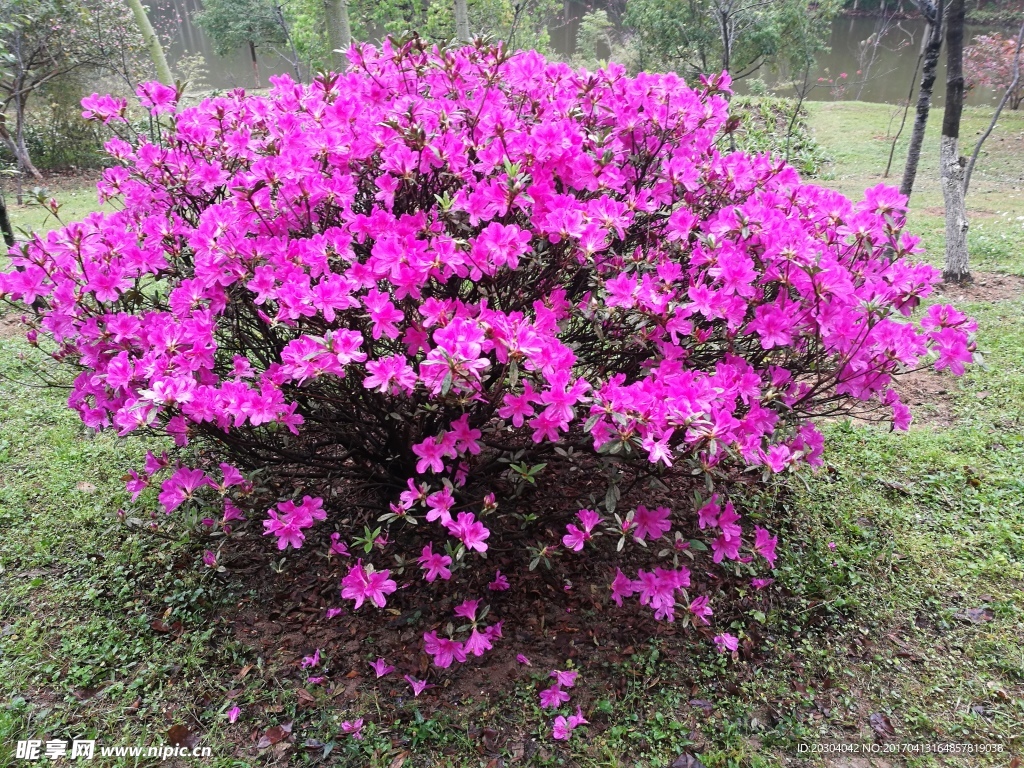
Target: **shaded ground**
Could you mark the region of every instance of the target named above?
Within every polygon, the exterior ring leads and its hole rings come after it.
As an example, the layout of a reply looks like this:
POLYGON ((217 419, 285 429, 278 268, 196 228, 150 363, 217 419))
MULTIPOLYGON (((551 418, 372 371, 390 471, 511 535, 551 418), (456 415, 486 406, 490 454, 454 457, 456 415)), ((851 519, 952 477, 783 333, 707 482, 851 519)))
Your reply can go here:
MULTIPOLYGON (((705 766, 827 765, 832 766, 1007 765, 1024 747, 1024 304, 1024 224, 1020 188, 1023 118, 1013 115, 976 175, 977 206, 996 212, 971 226, 971 247, 979 269, 974 286, 945 289, 979 320, 979 343, 986 362, 958 381, 924 371, 907 378, 904 391, 918 418, 909 435, 842 422, 828 426, 827 466, 818 475, 749 499, 750 514, 779 532, 781 556, 774 585, 715 616, 717 626, 749 638, 735 662, 713 652, 706 639, 679 625, 654 625, 647 611, 619 610, 600 591, 570 603, 563 580, 515 561, 496 562, 526 597, 490 599, 506 635, 488 668, 474 663, 429 678, 437 687, 414 699, 399 674, 426 674, 417 643, 430 618, 401 610, 325 617, 336 601, 341 564, 323 557, 323 543, 285 557, 266 547, 231 561, 232 572, 217 574, 195 566, 202 544, 158 539, 120 526, 113 512, 126 501, 120 476, 138 461, 144 446, 86 435, 57 392, 31 389, 32 355, 8 325, 0 325, 0 698, 0 765, 12 764, 17 739, 95 737, 106 745, 160 744, 177 724, 213 747, 213 759, 180 765, 510 766, 515 765, 645 766, 694 765, 685 755, 697 755, 705 766), (565 746, 550 740, 550 715, 539 711, 537 697, 550 669, 569 665, 582 670, 573 698, 592 723, 565 746), (823 756, 800 748, 826 742, 877 745, 965 742, 1003 747, 1002 753, 981 755, 823 756), (326 680, 313 684, 299 660, 321 647, 326 680), (367 664, 382 654, 401 669, 378 683, 367 664), (341 737, 340 722, 366 718, 363 742, 341 737), (288 737, 260 751, 259 740, 281 724, 292 724, 288 737), (235 704, 242 712, 230 725, 225 712, 235 704), (519 651, 531 658, 530 668, 514 662, 519 651)), ((812 124, 835 161, 828 183, 854 195, 878 181, 884 155, 871 137, 883 133, 890 111, 882 105, 812 104, 812 124)), ((938 264, 941 234, 934 158, 925 156, 912 218, 938 264)), ((16 223, 41 224, 39 211, 15 211, 16 223)), ((965 135, 983 123, 983 112, 968 110, 965 135)), ((578 595, 592 580, 568 574, 578 595)), ((84 213, 90 192, 72 198, 84 213)))

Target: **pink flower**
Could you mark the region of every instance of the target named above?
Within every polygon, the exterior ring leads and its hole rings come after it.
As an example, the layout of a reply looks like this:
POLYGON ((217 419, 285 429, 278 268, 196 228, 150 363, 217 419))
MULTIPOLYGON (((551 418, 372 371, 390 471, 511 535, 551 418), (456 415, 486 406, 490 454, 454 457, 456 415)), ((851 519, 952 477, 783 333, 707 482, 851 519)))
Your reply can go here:
POLYGON ((626 577, 619 569, 616 569, 616 575, 611 585, 612 595, 612 600, 621 607, 623 598, 632 596, 638 589, 635 582, 626 577))
POLYGON ((336 532, 333 532, 330 537, 330 541, 331 541, 329 549, 332 554, 348 557, 351 555, 345 542, 340 541, 340 534, 336 532))
POLYGON ((829 542, 828 543, 828 547, 830 551, 834 551, 836 550, 836 546, 835 542, 831 541, 829 542))
POLYGON ((301 668, 304 669, 318 666, 320 662, 320 650, 318 647, 312 656, 303 657, 301 661, 301 668))
POLYGON ((360 740, 364 737, 361 732, 364 722, 362 717, 353 722, 347 721, 343 721, 341 724, 342 731, 346 734, 351 735, 354 740, 360 740))
POLYGON ((423 549, 421 555, 418 559, 421 568, 427 572, 424 576, 427 582, 432 582, 439 577, 445 580, 451 579, 451 572, 448 567, 452 562, 452 558, 446 555, 439 554, 432 552, 432 545, 428 544, 423 549))
POLYGON ((455 661, 462 663, 466 661, 466 652, 463 644, 450 638, 439 638, 435 632, 430 632, 423 635, 425 652, 434 657, 434 664, 441 668, 448 668, 455 661))
POLYGON ((517 654, 516 658, 517 662, 525 666, 532 666, 532 664, 529 659, 529 658, 522 654, 517 654))
POLYGON ((774 579, 768 578, 754 578, 751 580, 751 584, 755 589, 760 590, 768 586, 774 582, 774 579))
POLYGON ((769 567, 774 567, 774 563, 776 559, 776 555, 777 537, 772 537, 768 531, 758 526, 755 526, 755 537, 754 550, 768 561, 769 567))
POLYGON ((497 570, 493 581, 488 584, 488 589, 492 591, 505 591, 511 588, 507 578, 498 570, 497 570))
POLYGON ((388 665, 386 661, 382 658, 378 658, 375 662, 371 662, 370 665, 374 670, 377 678, 385 676, 396 670, 394 666, 388 665))
POLYGON ((235 723, 239 716, 241 711, 237 705, 230 708, 227 712, 227 716, 229 723, 235 723))
POLYGON ((333 618, 343 613, 343 609, 335 607, 326 609, 326 617, 328 620, 333 618))
POLYGON ((384 570, 379 572, 369 571, 363 567, 361 560, 357 560, 357 564, 349 569, 348 573, 342 580, 341 598, 355 600, 354 609, 358 609, 367 598, 379 608, 383 608, 386 604, 385 595, 395 592, 397 588, 396 582, 390 579, 390 570, 384 570))
POLYGON ((651 510, 639 504, 633 517, 633 521, 636 526, 634 535, 638 540, 657 539, 670 530, 671 524, 669 520, 670 510, 664 506, 651 510))
POLYGON ((563 702, 568 702, 570 697, 568 693, 562 690, 557 683, 540 692, 540 702, 542 708, 552 708, 560 706, 563 702))
POLYGON ((710 624, 706 619, 714 613, 709 606, 709 598, 706 596, 699 596, 690 603, 689 610, 693 615, 695 620, 706 626, 710 624))
POLYGON ((552 670, 548 676, 556 679, 557 684, 566 688, 572 688, 578 675, 577 671, 566 671, 552 670))
POLYGON ((436 687, 424 681, 418 680, 406 674, 403 678, 409 683, 413 690, 414 696, 417 697, 425 690, 428 688, 436 687))
POLYGON ((203 554, 202 559, 204 564, 208 567, 213 568, 217 566, 216 556, 211 550, 206 550, 203 554))
POLYGON ((714 637, 714 642, 719 651, 723 653, 727 651, 734 652, 738 649, 738 639, 735 637, 727 633, 723 633, 714 637))
POLYGON ((467 548, 481 552, 486 552, 487 546, 484 542, 490 535, 490 531, 481 523, 477 521, 472 513, 460 512, 456 520, 449 520, 446 526, 451 535, 461 540, 467 548))
POLYGON ((471 622, 475 622, 476 618, 476 614, 481 600, 471 600, 467 599, 462 603, 454 608, 454 614, 467 619, 471 622))

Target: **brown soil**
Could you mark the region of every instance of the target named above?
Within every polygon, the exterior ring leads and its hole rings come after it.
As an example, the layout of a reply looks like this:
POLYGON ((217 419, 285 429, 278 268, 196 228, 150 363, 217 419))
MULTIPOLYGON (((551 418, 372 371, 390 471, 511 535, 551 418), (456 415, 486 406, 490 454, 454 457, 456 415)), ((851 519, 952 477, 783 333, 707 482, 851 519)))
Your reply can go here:
POLYGON ((952 284, 945 284, 938 286, 935 296, 951 302, 1004 301, 1024 298, 1024 277, 997 273, 977 272, 972 275, 973 281, 964 285, 952 284))
POLYGON ((956 378, 947 372, 937 372, 933 369, 929 368, 898 376, 895 387, 903 403, 909 407, 913 413, 915 426, 926 425, 942 427, 949 427, 955 419, 953 408, 953 391, 957 384, 956 378))

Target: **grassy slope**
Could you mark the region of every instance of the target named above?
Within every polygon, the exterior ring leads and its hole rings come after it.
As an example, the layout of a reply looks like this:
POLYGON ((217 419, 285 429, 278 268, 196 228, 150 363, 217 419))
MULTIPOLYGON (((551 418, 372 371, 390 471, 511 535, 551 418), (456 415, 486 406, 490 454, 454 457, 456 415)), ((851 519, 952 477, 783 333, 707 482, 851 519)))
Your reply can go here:
MULTIPOLYGON (((313 762, 323 751, 292 749, 256 757, 251 737, 277 722, 295 721, 296 742, 337 740, 340 719, 364 713, 373 721, 363 744, 339 741, 327 764, 399 766, 404 752, 414 764, 487 765, 473 728, 489 725, 499 733, 507 765, 525 751, 529 764, 666 765, 687 749, 709 766, 790 764, 798 759, 798 743, 871 740, 870 714, 886 713, 902 742, 966 741, 999 744, 1006 750, 998 758, 886 756, 887 765, 1006 765, 1024 733, 1024 463, 1024 299, 965 305, 978 319, 986 366, 947 386, 951 427, 918 426, 905 436, 840 423, 829 427, 828 467, 806 487, 796 486, 780 534, 784 550, 777 578, 793 593, 763 618, 762 663, 729 664, 699 644, 661 639, 639 646, 604 670, 586 671, 581 696, 595 725, 565 749, 550 742, 529 674, 513 686, 467 701, 460 713, 420 716, 413 703, 402 704, 394 721, 375 713, 373 693, 329 699, 317 688, 313 705, 301 705, 288 671, 233 637, 229 606, 255 598, 230 579, 226 587, 190 565, 194 554, 125 531, 112 515, 124 498, 119 476, 138 459, 142 446, 86 435, 55 392, 26 388, 32 372, 25 344, 0 325, 0 649, 0 766, 13 761, 13 739, 94 734, 105 744, 158 744, 171 723, 199 724, 219 766, 313 762), (244 716, 232 727, 224 719, 228 689, 235 689, 244 716), (156 633, 149 624, 162 615, 185 626, 181 635, 156 633), (965 619, 967 609, 984 609, 977 624, 965 619), (601 688, 616 678, 625 682, 615 689, 601 688)), ((971 251, 978 269, 1024 274, 1023 116, 1009 114, 991 140, 972 190, 971 251)), ((881 179, 890 111, 885 105, 812 104, 812 126, 836 162, 825 182, 853 196, 881 179)), ((914 200, 913 226, 930 248, 929 259, 941 259, 941 204, 930 137, 914 200)), ((965 137, 981 129, 984 113, 968 111, 965 137)), ((41 226, 39 214, 15 210, 15 224, 41 226)), ((87 192, 74 199, 75 214, 89 209, 87 192)))

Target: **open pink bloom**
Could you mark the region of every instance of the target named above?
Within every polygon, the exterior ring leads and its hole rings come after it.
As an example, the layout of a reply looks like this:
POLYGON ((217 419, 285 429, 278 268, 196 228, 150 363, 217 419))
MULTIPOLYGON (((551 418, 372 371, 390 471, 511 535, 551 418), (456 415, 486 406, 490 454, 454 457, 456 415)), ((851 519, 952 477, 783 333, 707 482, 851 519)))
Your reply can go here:
POLYGON ((382 658, 378 658, 375 662, 371 662, 370 665, 374 670, 378 679, 389 674, 395 670, 395 667, 390 665, 382 658))
POLYGON ((618 569, 616 569, 616 575, 611 585, 612 595, 612 600, 621 607, 623 603, 623 598, 632 596, 638 589, 635 582, 627 577, 618 569))
POLYGON ((505 591, 511 588, 507 578, 498 570, 496 570, 494 580, 488 584, 488 589, 492 591, 505 591))
POLYGON ((451 534, 462 541, 467 548, 481 552, 486 552, 488 546, 483 542, 490 536, 490 532, 482 523, 476 521, 473 513, 459 512, 457 520, 449 520, 446 525, 451 534))
MULTIPOLYGON (((478 657, 482 656, 486 651, 491 650, 493 646, 491 641, 493 632, 486 631, 481 633, 474 627, 471 631, 470 637, 464 642, 464 651, 478 657)), ((500 627, 497 631, 500 637, 500 627)), ((487 630, 492 630, 492 627, 488 627, 487 630)))
POLYGON ((541 691, 539 695, 542 708, 552 708, 560 706, 563 703, 569 701, 570 697, 568 693, 562 690, 557 683, 550 687, 541 691))
POLYGON ((578 673, 575 671, 566 671, 552 670, 549 676, 556 679, 557 684, 566 688, 571 688, 574 686, 578 673))
POLYGON ((353 722, 347 721, 343 721, 341 724, 342 731, 347 734, 351 735, 353 739, 360 740, 364 737, 361 732, 364 724, 363 718, 359 718, 353 722))
POLYGON ((689 610, 693 615, 695 621, 706 626, 710 624, 706 619, 714 613, 709 606, 709 598, 703 595, 697 597, 690 603, 689 610))
POLYGON ((669 508, 661 507, 651 510, 639 504, 632 519, 636 527, 634 535, 637 539, 643 540, 648 539, 658 539, 670 530, 671 526, 669 508))
POLYGON ((552 731, 552 735, 555 740, 568 740, 573 729, 569 725, 567 719, 563 716, 560 715, 555 718, 552 731))
POLYGON ((724 633, 714 637, 714 642, 720 653, 721 652, 735 652, 738 648, 738 639, 730 634, 724 633))
POLYGON ((172 476, 168 478, 162 483, 161 492, 158 497, 168 515, 186 501, 190 500, 200 488, 212 484, 206 474, 200 470, 193 470, 186 467, 179 467, 172 476))
POLYGON ((421 555, 418 559, 421 568, 426 572, 424 576, 427 582, 432 582, 439 577, 444 580, 449 580, 451 577, 451 572, 448 567, 452 562, 452 558, 446 555, 432 552, 432 544, 427 544, 423 549, 421 555))
POLYGON ((357 564, 349 569, 348 573, 342 580, 342 598, 355 600, 354 609, 358 609, 367 598, 379 608, 383 608, 386 604, 385 595, 395 592, 397 588, 397 583, 389 578, 390 570, 368 572, 362 565, 361 560, 357 560, 357 564))
POLYGON ((423 635, 425 652, 434 657, 433 661, 436 666, 443 668, 448 668, 455 661, 462 663, 466 661, 466 653, 463 643, 444 637, 439 638, 435 632, 430 632, 423 635))
POLYGON ((414 678, 409 675, 405 675, 404 679, 409 683, 413 690, 414 696, 418 697, 425 689, 434 687, 433 685, 429 684, 425 681, 421 681, 414 678))
POLYGON ((457 616, 463 617, 472 622, 476 620, 476 614, 481 600, 471 600, 467 599, 462 603, 454 608, 454 614, 457 616))
POLYGON ((238 718, 241 712, 240 708, 236 705, 231 708, 227 711, 227 716, 229 723, 234 723, 238 718))
POLYGON ((568 724, 570 728, 574 729, 584 724, 588 724, 588 722, 582 714, 581 708, 578 706, 575 714, 570 716, 568 719, 568 724))
POLYGON ((754 550, 768 561, 769 567, 774 567, 774 563, 776 559, 776 554, 777 538, 770 535, 768 531, 758 526, 755 526, 755 537, 754 550))
POLYGON ((304 657, 301 661, 301 668, 304 669, 318 666, 320 662, 320 649, 317 647, 313 655, 304 657))

